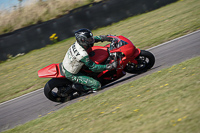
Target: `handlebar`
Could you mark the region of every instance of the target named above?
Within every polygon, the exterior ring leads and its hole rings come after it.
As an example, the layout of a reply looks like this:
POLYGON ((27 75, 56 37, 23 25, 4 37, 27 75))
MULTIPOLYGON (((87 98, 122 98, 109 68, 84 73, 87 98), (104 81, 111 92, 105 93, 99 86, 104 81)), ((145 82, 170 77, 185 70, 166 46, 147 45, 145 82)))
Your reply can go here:
POLYGON ((116 49, 121 47, 127 44, 128 44, 128 43, 115 36, 109 36, 114 39, 112 41, 110 44, 110 50, 116 49))
POLYGON ((112 42, 110 44, 110 50, 112 50, 116 48, 117 48, 117 44, 119 43, 119 40, 115 38, 113 38, 112 42))

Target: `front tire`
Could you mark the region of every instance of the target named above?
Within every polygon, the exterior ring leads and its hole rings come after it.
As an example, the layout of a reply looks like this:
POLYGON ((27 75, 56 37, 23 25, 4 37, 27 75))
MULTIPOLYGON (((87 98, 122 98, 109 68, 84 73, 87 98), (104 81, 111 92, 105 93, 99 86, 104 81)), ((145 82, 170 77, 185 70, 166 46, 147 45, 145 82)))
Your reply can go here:
POLYGON ((61 96, 61 92, 59 92, 65 89, 67 90, 68 88, 68 90, 72 88, 70 88, 71 86, 71 84, 69 80, 65 79, 58 78, 54 78, 50 80, 46 83, 46 84, 44 88, 44 93, 46 97, 50 100, 54 102, 64 102, 68 100, 70 100, 70 96, 67 92, 64 96, 63 93, 61 96))
POLYGON ((154 63, 155 63, 155 59, 154 55, 150 52, 149 51, 141 50, 141 52, 138 57, 135 58, 135 59, 138 63, 139 64, 129 63, 128 63, 125 69, 126 72, 135 74, 139 74, 145 72, 153 67, 154 63))

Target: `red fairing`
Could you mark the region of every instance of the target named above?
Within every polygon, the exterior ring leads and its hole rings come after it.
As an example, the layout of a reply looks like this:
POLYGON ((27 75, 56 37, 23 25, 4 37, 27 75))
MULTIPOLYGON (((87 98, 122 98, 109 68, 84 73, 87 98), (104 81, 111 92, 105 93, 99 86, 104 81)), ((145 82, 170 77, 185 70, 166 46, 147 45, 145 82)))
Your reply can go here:
POLYGON ((110 51, 112 53, 118 52, 122 52, 127 56, 125 57, 129 57, 132 56, 135 51, 136 48, 135 47, 133 43, 128 39, 123 36, 117 36, 117 38, 122 40, 126 42, 127 42, 127 44, 121 47, 110 51))
POLYGON ((91 60, 97 64, 99 64, 106 60, 109 56, 107 49, 108 48, 106 48, 102 46, 95 46, 86 51, 88 52, 90 56, 89 56, 91 60))
POLYGON ((38 76, 41 78, 65 78, 65 76, 62 76, 60 72, 59 64, 52 64, 43 68, 38 71, 38 76))

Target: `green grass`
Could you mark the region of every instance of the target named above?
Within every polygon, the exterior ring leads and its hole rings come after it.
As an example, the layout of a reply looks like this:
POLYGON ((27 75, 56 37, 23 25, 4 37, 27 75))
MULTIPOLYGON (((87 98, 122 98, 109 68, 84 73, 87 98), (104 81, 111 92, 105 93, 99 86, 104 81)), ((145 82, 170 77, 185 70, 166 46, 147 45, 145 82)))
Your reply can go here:
MULTIPOLYGON (((119 35, 123 35, 130 39, 136 46, 142 49, 146 49, 150 47, 155 46, 159 44, 194 31, 200 29, 200 9, 200 0, 183 0, 166 6, 156 10, 143 14, 137 16, 131 17, 127 19, 103 28, 98 29, 93 31, 94 35, 103 35, 108 34, 119 35)), ((50 45, 44 48, 32 51, 25 55, 7 61, 0 64, 0 102, 3 102, 35 90, 43 87, 49 79, 40 79, 37 75, 37 71, 42 68, 50 64, 62 62, 66 52, 70 45, 74 43, 75 40, 74 37, 53 45, 50 45)))
POLYGON ((200 101, 200 57, 196 57, 181 63, 154 73, 136 80, 119 86, 108 90, 106 92, 93 96, 87 98, 64 108, 56 112, 52 112, 45 116, 32 121, 5 132, 6 133, 25 133, 29 132, 38 133, 46 133, 44 132, 53 133, 66 132, 75 133, 151 133, 198 133, 200 129, 200 114, 199 110, 200 104, 199 99, 200 101))

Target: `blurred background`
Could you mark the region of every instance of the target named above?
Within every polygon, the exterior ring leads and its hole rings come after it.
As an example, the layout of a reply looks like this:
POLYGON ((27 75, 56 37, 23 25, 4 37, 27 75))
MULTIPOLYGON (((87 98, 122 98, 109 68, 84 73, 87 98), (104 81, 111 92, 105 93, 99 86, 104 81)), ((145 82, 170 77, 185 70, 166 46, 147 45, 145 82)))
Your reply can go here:
POLYGON ((1 11, 6 10, 10 10, 8 11, 15 10, 20 7, 26 5, 33 3, 34 3, 39 0, 0 0, 0 9, 1 11))

